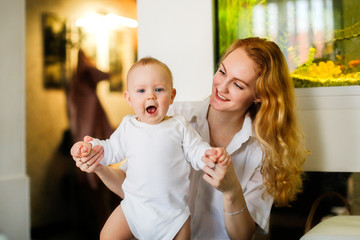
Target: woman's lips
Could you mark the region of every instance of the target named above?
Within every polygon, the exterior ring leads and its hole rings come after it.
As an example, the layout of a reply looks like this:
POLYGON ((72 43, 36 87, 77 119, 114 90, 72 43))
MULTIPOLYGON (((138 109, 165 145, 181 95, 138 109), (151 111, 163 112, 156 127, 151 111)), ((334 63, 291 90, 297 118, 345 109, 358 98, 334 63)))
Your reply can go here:
POLYGON ((217 89, 216 91, 216 95, 217 99, 221 100, 222 101, 228 101, 230 100, 226 98, 219 93, 217 89))

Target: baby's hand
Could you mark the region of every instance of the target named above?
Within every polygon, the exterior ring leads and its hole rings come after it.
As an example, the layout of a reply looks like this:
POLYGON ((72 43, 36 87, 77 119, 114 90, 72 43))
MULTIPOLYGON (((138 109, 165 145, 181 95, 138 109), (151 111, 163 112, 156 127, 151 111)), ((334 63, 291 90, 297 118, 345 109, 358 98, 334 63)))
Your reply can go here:
POLYGON ((206 151, 206 154, 210 160, 211 159, 214 163, 219 163, 224 166, 226 166, 230 164, 231 162, 231 158, 227 151, 224 149, 226 148, 214 147, 210 150, 206 151))
POLYGON ((88 156, 91 153, 92 147, 91 143, 90 143, 83 141, 78 141, 80 142, 76 142, 72 147, 70 152, 72 157, 75 158, 79 158, 88 156))

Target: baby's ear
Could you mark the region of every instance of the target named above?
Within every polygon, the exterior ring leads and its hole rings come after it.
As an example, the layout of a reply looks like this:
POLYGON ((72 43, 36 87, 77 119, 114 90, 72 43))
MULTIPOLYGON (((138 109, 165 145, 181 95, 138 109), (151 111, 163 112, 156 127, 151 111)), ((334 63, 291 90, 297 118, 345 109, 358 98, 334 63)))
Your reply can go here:
POLYGON ((130 106, 131 106, 131 104, 130 95, 128 91, 124 91, 124 97, 126 101, 127 101, 130 106))
POLYGON ((174 101, 174 99, 176 95, 176 89, 174 88, 173 87, 172 92, 170 104, 172 104, 174 101))

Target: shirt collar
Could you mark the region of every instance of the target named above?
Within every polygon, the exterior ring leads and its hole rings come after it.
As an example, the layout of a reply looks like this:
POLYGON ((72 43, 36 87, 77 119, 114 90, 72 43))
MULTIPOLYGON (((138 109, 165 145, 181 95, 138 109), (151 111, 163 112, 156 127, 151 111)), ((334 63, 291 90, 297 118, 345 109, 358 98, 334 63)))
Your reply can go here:
POLYGON ((242 128, 240 131, 236 133, 232 140, 227 147, 227 151, 230 155, 241 147, 243 143, 244 143, 250 139, 251 137, 255 137, 255 132, 253 129, 252 122, 251 118, 249 114, 246 114, 243 124, 242 128))
MULTIPOLYGON (((235 151, 240 148, 243 143, 250 139, 250 137, 256 137, 255 131, 253 128, 252 120, 249 114, 246 114, 242 128, 238 133, 236 133, 229 145, 228 144, 227 150, 229 154, 233 153, 235 151)), ((194 113, 190 121, 192 122, 196 121, 197 126, 202 126, 205 122, 207 125, 207 115, 209 107, 210 99, 210 97, 208 97, 203 101, 194 109, 194 113)))
POLYGON ((199 126, 204 125, 202 124, 207 123, 207 117, 210 101, 210 96, 205 99, 205 100, 200 102, 194 110, 194 114, 191 119, 191 121, 196 121, 196 124, 199 126))

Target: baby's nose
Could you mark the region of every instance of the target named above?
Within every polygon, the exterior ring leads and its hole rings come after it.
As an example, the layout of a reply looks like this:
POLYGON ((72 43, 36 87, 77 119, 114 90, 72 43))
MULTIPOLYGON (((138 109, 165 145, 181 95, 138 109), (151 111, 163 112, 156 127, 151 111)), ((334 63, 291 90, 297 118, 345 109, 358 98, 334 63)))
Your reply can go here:
POLYGON ((147 98, 148 100, 152 100, 156 99, 156 96, 152 93, 150 93, 147 98))

